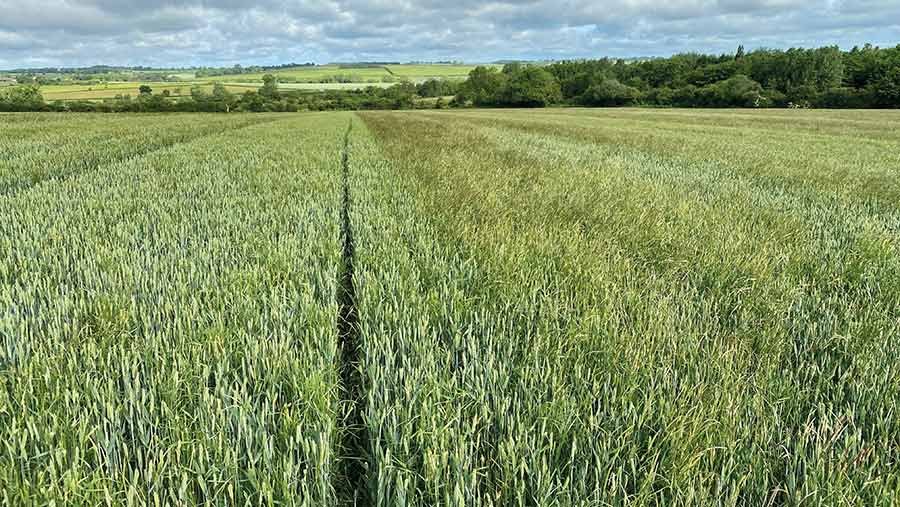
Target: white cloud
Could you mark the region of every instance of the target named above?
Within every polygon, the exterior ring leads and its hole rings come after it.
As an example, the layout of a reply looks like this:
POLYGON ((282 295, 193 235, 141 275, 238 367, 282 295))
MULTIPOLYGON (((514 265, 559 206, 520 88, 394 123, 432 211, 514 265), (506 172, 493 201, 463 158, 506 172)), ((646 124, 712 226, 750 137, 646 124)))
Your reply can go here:
POLYGON ((900 3, 895 0, 513 0, 497 1, 459 0, 452 2, 433 0, 259 0, 250 5, 240 0, 0 0, 0 67, 43 65, 138 64, 165 66, 208 64, 272 64, 293 61, 457 59, 475 61, 515 58, 664 55, 680 51, 724 52, 742 43, 749 47, 836 44, 847 46, 869 42, 894 45, 900 38, 900 3))

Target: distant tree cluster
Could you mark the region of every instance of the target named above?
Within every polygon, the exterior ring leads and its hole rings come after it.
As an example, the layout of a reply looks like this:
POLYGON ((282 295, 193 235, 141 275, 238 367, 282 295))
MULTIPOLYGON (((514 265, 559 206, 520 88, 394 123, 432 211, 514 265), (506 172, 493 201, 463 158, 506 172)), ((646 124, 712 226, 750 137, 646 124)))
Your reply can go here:
POLYGON ((40 111, 45 109, 46 107, 38 85, 30 84, 8 87, 0 90, 0 111, 16 112, 23 111, 40 111))
POLYGON ((546 68, 534 65, 524 65, 517 63, 505 64, 501 71, 491 68, 479 66, 471 71, 467 80, 462 84, 453 104, 459 105, 469 103, 479 106, 541 107, 561 102, 562 96, 558 80, 546 68))
POLYGON ((416 85, 416 94, 421 97, 446 97, 456 95, 460 90, 461 82, 442 79, 429 79, 416 85))
POLYGON ((844 52, 837 48, 744 51, 742 46, 732 55, 679 54, 669 58, 630 62, 610 59, 566 61, 543 66, 508 64, 500 71, 485 67, 475 68, 461 87, 454 102, 458 105, 517 107, 541 107, 554 104, 597 106, 618 106, 641 105, 689 107, 820 107, 843 108, 900 108, 900 46, 884 49, 867 45, 844 52))

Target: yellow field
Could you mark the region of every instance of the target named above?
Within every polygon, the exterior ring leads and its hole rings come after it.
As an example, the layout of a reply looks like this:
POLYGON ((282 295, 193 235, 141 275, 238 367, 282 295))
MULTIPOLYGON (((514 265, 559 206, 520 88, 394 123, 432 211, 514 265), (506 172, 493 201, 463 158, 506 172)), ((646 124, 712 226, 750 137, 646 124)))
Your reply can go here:
MULTIPOLYGON (((41 87, 41 92, 45 100, 49 102, 60 100, 64 101, 79 100, 94 100, 111 99, 119 95, 138 96, 141 83, 128 82, 130 83, 107 83, 95 85, 51 85, 41 87)), ((147 83, 152 89, 154 94, 159 94, 168 89, 171 96, 182 96, 189 95, 192 87, 199 85, 207 92, 212 91, 212 83, 186 82, 182 83, 147 83)), ((249 89, 256 89, 248 86, 226 84, 226 89, 233 93, 241 93, 249 89)))
POLYGON ((265 74, 274 74, 280 77, 310 82, 314 82, 338 76, 351 76, 354 80, 379 82, 386 78, 390 78, 390 75, 384 67, 342 68, 337 65, 325 65, 312 67, 297 67, 268 72, 204 77, 205 80, 218 81, 240 82, 244 83, 251 82, 260 82, 265 74))
MULTIPOLYGON (((282 78, 308 82, 315 82, 339 76, 350 77, 355 81, 362 82, 375 82, 388 81, 392 79, 402 80, 421 81, 431 78, 464 79, 476 65, 426 64, 409 64, 365 67, 361 68, 341 67, 335 64, 310 67, 298 67, 270 72, 282 78)), ((264 73, 245 74, 209 77, 204 79, 233 82, 261 82, 264 73)))

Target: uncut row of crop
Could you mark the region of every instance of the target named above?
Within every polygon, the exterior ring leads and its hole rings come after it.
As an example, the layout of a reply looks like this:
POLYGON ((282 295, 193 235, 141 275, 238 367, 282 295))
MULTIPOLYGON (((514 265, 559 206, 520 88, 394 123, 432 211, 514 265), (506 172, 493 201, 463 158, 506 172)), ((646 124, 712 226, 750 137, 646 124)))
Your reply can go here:
MULTIPOLYGON (((752 172, 714 152, 703 158, 697 138, 691 156, 663 156, 650 146, 591 140, 567 130, 537 129, 538 114, 505 112, 503 122, 478 118, 479 114, 365 113, 352 147, 357 284, 368 398, 365 409, 370 448, 370 492, 377 505, 474 505, 843 504, 889 505, 900 493, 900 335, 900 215, 878 192, 841 194, 842 173, 815 166, 783 168, 792 178, 807 173, 819 184, 782 186, 772 181, 772 167, 752 172)), ((830 145, 841 141, 838 136, 800 137, 797 151, 829 150, 849 164, 872 158, 877 140, 858 142, 854 151, 830 145)), ((767 148, 735 134, 730 147, 740 153, 767 148)), ((789 127, 775 124, 771 136, 790 136, 789 127)))
MULTIPOLYGON (((147 154, 0 197, 0 405, 0 504, 115 505, 263 505, 322 505, 334 502, 332 479, 337 436, 336 279, 340 256, 340 141, 347 117, 309 115, 218 134, 151 152, 147 146, 159 144, 164 125, 135 118, 136 125, 122 128, 145 132, 147 144, 122 148, 147 154)), ((210 130, 223 127, 206 117, 166 117, 169 128, 185 137, 192 128, 210 130)), ((94 149, 74 146, 72 153, 94 149)))
POLYGON ((76 174, 208 135, 271 120, 272 116, 172 115, 145 115, 129 116, 0 114, 0 195, 34 186, 44 180, 65 178, 76 174))
MULTIPOLYGON (((756 175, 756 181, 777 187, 813 188, 838 199, 859 202, 877 198, 882 205, 897 209, 900 197, 900 113, 893 111, 844 112, 755 110, 737 111, 574 109, 570 110, 549 110, 525 115, 493 110, 485 110, 454 116, 457 120, 540 135, 561 136, 574 140, 655 154, 666 158, 690 162, 717 161, 746 175, 756 175)), ((439 119, 445 117, 428 113, 430 118, 439 119)))

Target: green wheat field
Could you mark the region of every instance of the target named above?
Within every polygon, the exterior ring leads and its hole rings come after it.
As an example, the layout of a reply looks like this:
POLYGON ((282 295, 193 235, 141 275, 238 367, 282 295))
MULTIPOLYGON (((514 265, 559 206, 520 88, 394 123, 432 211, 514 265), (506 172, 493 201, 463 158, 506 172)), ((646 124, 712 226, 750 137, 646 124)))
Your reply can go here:
POLYGON ((900 111, 548 109, 234 115, 0 114, 0 505, 440 506, 895 505, 900 497, 900 111))

